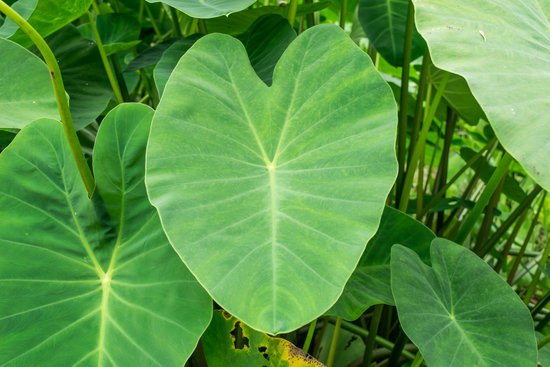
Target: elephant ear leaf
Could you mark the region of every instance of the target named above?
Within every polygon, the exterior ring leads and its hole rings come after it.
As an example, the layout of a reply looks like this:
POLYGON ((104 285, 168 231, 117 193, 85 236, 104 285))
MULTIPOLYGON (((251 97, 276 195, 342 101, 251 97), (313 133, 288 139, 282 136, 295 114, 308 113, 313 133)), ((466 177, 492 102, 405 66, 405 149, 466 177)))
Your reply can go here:
POLYGON ((532 178, 546 190, 550 190, 550 130, 547 125, 550 112, 550 100, 546 92, 550 83, 550 60, 548 51, 550 47, 550 20, 548 0, 532 0, 482 1, 476 0, 414 0, 417 26, 420 33, 426 40, 433 62, 437 67, 459 75, 465 78, 474 96, 483 109, 501 144, 523 167, 532 178))
POLYGON ((146 0, 150 3, 156 3, 161 2, 179 10, 194 18, 200 18, 204 19, 230 15, 232 13, 245 9, 256 2, 255 0, 233 0, 229 1, 225 0, 204 0, 200 1, 194 0, 146 0))
POLYGON ((424 264, 416 253, 402 245, 394 245, 391 254, 391 274, 392 290, 400 321, 404 331, 417 346, 429 366, 447 366, 452 367, 475 366, 497 366, 534 367, 537 361, 537 350, 532 318, 529 311, 514 291, 481 259, 471 251, 448 240, 437 238, 431 244, 431 267, 424 264))
POLYGON ((0 157, 0 295, 1 365, 28 366, 110 365, 135 366, 145 364, 159 366, 183 366, 211 318, 211 300, 178 258, 165 237, 156 211, 147 200, 144 183, 145 147, 153 111, 144 105, 121 105, 108 114, 100 127, 94 153, 94 168, 99 196, 93 200, 89 199, 65 139, 61 124, 51 120, 39 120, 24 128, 0 157))
POLYGON ((229 312, 255 329, 273 334, 293 330, 319 316, 335 303, 361 256, 367 242, 377 229, 386 199, 396 175, 395 143, 396 109, 391 91, 367 57, 339 27, 324 24, 307 30, 290 44, 275 67, 272 86, 268 87, 258 76, 250 64, 245 48, 238 40, 226 35, 214 34, 203 37, 184 55, 171 75, 154 118, 148 147, 146 180, 151 201, 157 207, 168 238, 189 268, 213 298, 229 312))

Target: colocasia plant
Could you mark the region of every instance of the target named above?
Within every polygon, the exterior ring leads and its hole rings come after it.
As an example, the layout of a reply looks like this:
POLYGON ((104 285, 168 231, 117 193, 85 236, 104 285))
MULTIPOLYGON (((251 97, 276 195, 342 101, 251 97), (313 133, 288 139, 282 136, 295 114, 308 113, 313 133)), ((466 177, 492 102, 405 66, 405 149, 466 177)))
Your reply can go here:
POLYGON ((287 2, 268 0, 0 0, 0 366, 306 367, 311 366, 550 367, 550 272, 548 261, 550 250, 550 85, 550 0, 291 0, 287 2))

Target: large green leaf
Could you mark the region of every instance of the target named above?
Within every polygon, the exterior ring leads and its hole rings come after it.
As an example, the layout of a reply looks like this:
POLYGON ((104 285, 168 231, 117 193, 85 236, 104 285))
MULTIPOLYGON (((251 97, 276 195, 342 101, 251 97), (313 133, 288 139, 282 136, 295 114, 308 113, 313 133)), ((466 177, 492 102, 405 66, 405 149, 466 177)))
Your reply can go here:
POLYGON ((421 223, 404 213, 390 207, 386 207, 383 214, 380 225, 376 234, 368 243, 359 263, 348 282, 339 300, 327 313, 349 320, 358 319, 371 305, 382 304, 394 305, 391 288, 390 261, 391 247, 395 244, 401 244, 415 251, 425 263, 429 263, 429 249, 431 241, 435 238, 435 234, 421 223))
MULTIPOLYGON (((409 0, 359 0, 358 13, 358 17, 366 35, 373 44, 377 51, 393 66, 403 66, 403 57, 407 16, 409 0)), ((425 49, 425 44, 422 38, 415 29, 413 35, 411 54, 411 60, 421 57, 425 49)))
MULTIPOLYGON (((267 14, 257 19, 247 31, 237 37, 244 45, 249 57, 252 66, 258 75, 266 84, 271 85, 272 81, 273 71, 277 62, 287 47, 296 37, 296 33, 289 24, 287 19, 275 14, 267 14)), ((169 77, 179 60, 198 38, 196 37, 190 37, 176 42, 165 51, 154 70, 154 77, 160 96, 162 94, 169 77)))
POLYGON ((224 311, 218 311, 214 313, 212 321, 203 336, 203 343, 205 355, 209 367, 251 367, 255 366, 274 367, 324 367, 321 363, 312 357, 305 355, 303 351, 287 340, 270 336, 252 329, 224 311))
POLYGON ((38 57, 14 42, 0 38, 0 112, 0 128, 21 128, 39 118, 60 119, 48 68, 38 57))
POLYGON ((88 196, 77 170, 60 124, 51 120, 40 120, 23 129, 0 157, 0 295, 0 363, 4 366, 116 366, 182 366, 208 324, 211 314, 211 301, 179 259, 164 236, 156 211, 148 202, 143 181, 144 151, 153 111, 145 105, 120 105, 106 117, 100 129, 94 154, 94 169, 97 181, 97 190, 104 204, 95 206, 88 196))
POLYGON ((550 131, 549 127, 550 101, 546 92, 550 83, 550 26, 549 15, 543 12, 544 7, 548 8, 549 0, 510 0, 506 1, 490 0, 483 1, 475 0, 415 0, 417 28, 427 41, 434 64, 438 67, 463 76, 468 83, 473 94, 485 112, 499 140, 505 148, 541 186, 550 191, 550 131))
POLYGON ((431 267, 426 266, 413 251, 398 244, 392 248, 391 269, 392 289, 400 321, 404 331, 419 348, 429 366, 461 367, 468 366, 495 366, 534 367, 537 361, 537 351, 533 323, 529 311, 512 289, 481 259, 465 248, 444 239, 435 239, 431 246, 431 267))
POLYGON ((396 168, 394 149, 396 110, 391 90, 375 70, 370 60, 341 29, 331 24, 308 29, 290 45, 275 68, 272 87, 268 87, 256 74, 241 43, 230 36, 217 34, 204 36, 183 56, 171 76, 155 115, 148 147, 146 180, 150 198, 159 211, 168 238, 199 281, 224 308, 255 329, 275 333, 293 330, 320 315, 336 301, 360 258, 367 242, 375 234, 384 206, 384 201, 395 178, 396 168))
MULTIPOLYGON (((78 18, 86 12, 92 3, 92 0, 20 0, 13 4, 13 8, 21 13, 36 30, 44 37, 48 36, 78 18)), ((0 29, 0 37, 10 37, 10 39, 27 47, 33 45, 30 40, 9 18, 0 29)))
POLYGON ((232 1, 223 0, 147 0, 148 2, 153 3, 161 2, 171 6, 195 18, 212 18, 220 16, 226 16, 232 13, 242 10, 255 3, 255 0, 230 0, 232 1))
POLYGON ((69 25, 48 39, 48 43, 58 60, 66 90, 70 98, 70 108, 76 128, 80 129, 94 121, 107 107, 112 97, 113 93, 96 45, 83 37, 73 25, 69 25))

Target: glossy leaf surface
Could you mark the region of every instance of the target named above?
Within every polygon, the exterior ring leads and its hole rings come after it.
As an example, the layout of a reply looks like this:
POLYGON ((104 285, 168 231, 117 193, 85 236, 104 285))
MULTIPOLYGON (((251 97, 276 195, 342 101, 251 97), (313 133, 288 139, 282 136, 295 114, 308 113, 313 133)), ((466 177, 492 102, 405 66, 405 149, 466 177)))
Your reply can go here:
MULTIPOLYGON (((392 66, 403 67, 403 52, 405 40, 408 6, 410 0, 359 0, 358 13, 358 18, 366 35, 373 44, 376 49, 392 66)), ((424 53, 425 48, 425 44, 422 38, 415 29, 413 35, 411 54, 411 60, 418 58, 424 53)))
POLYGON ((365 54, 337 26, 325 25, 307 30, 288 47, 276 66, 271 88, 258 78, 241 43, 230 36, 216 34, 203 37, 181 59, 169 80, 154 119, 148 148, 146 181, 150 198, 159 211, 168 238, 199 281, 220 305, 253 328, 271 333, 285 332, 303 325, 326 311, 337 299, 360 258, 367 241, 375 234, 384 206, 384 201, 395 178, 396 166, 394 150, 396 111, 392 94, 365 54))
POLYGON ((242 10, 255 3, 255 0, 233 0, 229 1, 225 0, 146 0, 151 3, 161 2, 179 10, 194 18, 212 18, 220 16, 226 16, 232 13, 242 10))
POLYGON ((60 119, 48 68, 42 60, 21 46, 11 41, 0 38, 0 108, 3 112, 0 116, 0 128, 21 128, 38 119, 43 118, 60 119))
POLYGON ((369 242, 356 269, 353 273, 337 303, 329 310, 326 314, 338 316, 350 321, 359 318, 371 305, 382 304, 394 305, 391 284, 390 260, 391 248, 394 244, 400 244, 416 252, 425 263, 429 263, 429 250, 431 241, 435 238, 435 234, 425 226, 408 215, 390 207, 386 207, 383 214, 380 225, 376 234, 369 242))
POLYGON ((99 195, 92 203, 87 196, 59 123, 49 120, 40 120, 23 129, 13 142, 0 156, 0 282, 0 332, 0 364, 7 366, 134 366, 146 364, 156 366, 182 366, 209 322, 211 314, 211 301, 179 259, 164 236, 156 211, 147 201, 143 180, 144 150, 153 111, 144 105, 121 105, 107 116, 100 128, 94 153, 94 167, 99 195), (39 156, 28 150, 29 145, 41 152, 39 156))
POLYGON ((218 311, 213 314, 213 319, 203 337, 203 343, 205 354, 209 367, 248 367, 255 366, 278 367, 323 367, 322 363, 309 356, 304 355, 303 351, 287 340, 270 336, 252 329, 227 313, 218 311))
POLYGON ((543 10, 549 8, 549 0, 511 0, 507 1, 489 0, 485 1, 471 0, 458 1, 448 0, 414 0, 418 29, 428 43, 433 61, 436 66, 462 76, 466 79, 474 96, 485 112, 499 140, 504 147, 542 187, 550 191, 550 131, 547 117, 550 113, 550 100, 546 94, 550 83, 550 25, 549 14, 543 10))
POLYGON ((481 259, 469 250, 450 241, 438 238, 433 241, 431 247, 431 267, 426 266, 413 251, 403 246, 397 245, 392 248, 391 269, 392 289, 400 321, 404 331, 419 349, 429 366, 461 367, 466 366, 497 366, 534 367, 537 361, 537 353, 533 323, 528 309, 512 289, 481 259))

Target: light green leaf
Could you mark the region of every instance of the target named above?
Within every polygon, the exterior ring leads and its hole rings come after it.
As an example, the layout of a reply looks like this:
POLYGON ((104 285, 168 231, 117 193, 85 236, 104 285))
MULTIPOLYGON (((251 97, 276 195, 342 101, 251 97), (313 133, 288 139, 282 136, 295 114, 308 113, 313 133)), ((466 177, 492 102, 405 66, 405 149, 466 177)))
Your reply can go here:
MULTIPOLYGON (((78 18, 86 12, 91 4, 92 0, 20 0, 13 4, 14 9, 21 12, 25 19, 44 37, 48 36, 78 18)), ((0 37, 8 38, 26 47, 32 46, 32 43, 26 34, 20 30, 11 20, 7 19, 3 26, 0 29, 0 37)))
POLYGON ((60 119, 48 68, 42 60, 21 46, 11 41, 0 38, 0 112, 0 128, 21 128, 38 119, 43 118, 60 119))
POLYGON ((23 129, 8 148, 0 156, 0 268, 0 363, 4 366, 141 366, 182 366, 195 347, 211 316, 211 301, 179 259, 164 236, 156 211, 147 201, 143 180, 144 152, 153 111, 144 105, 120 105, 106 117, 100 128, 94 153, 94 167, 99 195, 94 201, 89 200, 65 139, 61 124, 51 120, 40 120, 23 129))
POLYGON ((427 41, 434 64, 440 68, 464 76, 473 94, 485 112, 499 140, 504 147, 542 187, 550 191, 550 130, 547 125, 550 112, 550 101, 546 92, 550 83, 550 21, 543 8, 548 8, 548 0, 510 0, 506 1, 490 0, 464 0, 459 2, 452 0, 415 0, 417 27, 427 41))
POLYGON ((369 242, 365 251, 362 256, 358 266, 353 273, 337 303, 326 314, 334 315, 351 321, 357 319, 372 305, 381 304, 395 305, 391 290, 390 261, 391 247, 395 244, 401 244, 415 251, 425 263, 429 263, 429 249, 431 241, 435 238, 435 234, 421 223, 404 213, 390 207, 386 207, 382 216, 381 222, 376 234, 369 242))
POLYGON ((214 313, 212 321, 203 336, 203 343, 205 355, 209 367, 251 367, 255 366, 276 367, 324 367, 321 363, 315 359, 304 354, 302 350, 287 340, 270 336, 252 329, 224 311, 218 311, 214 313))
POLYGON ((324 24, 305 31, 287 49, 276 66, 271 88, 258 78, 241 43, 230 36, 217 34, 204 36, 183 56, 171 76, 155 115, 148 146, 146 179, 150 198, 159 211, 168 238, 199 281, 220 305, 253 328, 274 334, 296 329, 320 315, 335 303, 360 258, 367 242, 377 229, 386 198, 396 175, 395 143, 396 109, 391 91, 374 68, 370 60, 340 28, 324 24))
POLYGON ((230 1, 224 0, 152 0, 146 0, 150 3, 156 3, 161 2, 177 9, 194 18, 212 18, 220 16, 226 16, 230 14, 244 9, 255 3, 255 0, 232 0, 230 1))
POLYGON ((391 273, 392 289, 400 321, 404 331, 419 348, 428 365, 436 367, 495 366, 534 367, 537 361, 537 352, 532 320, 529 311, 512 289, 481 259, 469 250, 450 241, 438 238, 433 241, 431 247, 431 258, 432 268, 425 265, 414 251, 399 245, 393 246, 391 254, 391 273))
MULTIPOLYGON (((366 35, 373 44, 376 49, 391 65, 398 67, 403 67, 403 54, 407 19, 408 5, 410 0, 359 0, 358 13, 358 17, 366 35)), ((425 50, 425 44, 422 38, 415 29, 413 35, 411 54, 411 61, 421 56, 425 50)))
POLYGON ((69 103, 72 116, 77 129, 82 128, 94 121, 107 107, 112 97, 113 93, 96 45, 83 37, 73 25, 69 25, 48 39, 48 43, 57 58, 61 71, 65 87, 70 99, 69 103))

